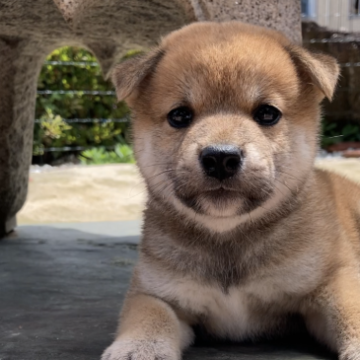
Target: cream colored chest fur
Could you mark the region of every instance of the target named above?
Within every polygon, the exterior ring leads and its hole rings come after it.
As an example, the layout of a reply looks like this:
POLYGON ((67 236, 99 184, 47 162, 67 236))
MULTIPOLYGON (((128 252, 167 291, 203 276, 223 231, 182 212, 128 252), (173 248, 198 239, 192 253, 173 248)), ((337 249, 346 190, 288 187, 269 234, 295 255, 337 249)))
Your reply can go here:
POLYGON ((310 257, 303 257, 282 266, 274 270, 269 274, 256 277, 250 280, 244 285, 236 287, 230 287, 226 293, 220 287, 201 283, 188 276, 182 277, 175 275, 144 262, 140 263, 138 267, 138 273, 141 287, 148 292, 171 303, 175 303, 186 312, 198 315, 205 319, 205 325, 213 332, 220 336, 226 336, 238 340, 259 332, 275 320, 274 317, 290 311, 299 311, 296 299, 301 297, 316 287, 321 277, 318 256, 314 255, 310 257), (264 314, 266 308, 271 310, 264 314))

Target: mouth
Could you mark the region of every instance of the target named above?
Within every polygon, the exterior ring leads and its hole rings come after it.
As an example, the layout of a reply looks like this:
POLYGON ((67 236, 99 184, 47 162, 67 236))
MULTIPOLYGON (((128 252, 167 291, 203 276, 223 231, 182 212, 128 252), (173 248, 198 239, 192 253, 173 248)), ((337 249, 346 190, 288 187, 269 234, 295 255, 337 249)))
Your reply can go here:
POLYGON ((208 184, 201 189, 197 188, 186 187, 184 191, 176 191, 175 193, 177 198, 187 207, 192 209, 197 213, 205 215, 213 214, 217 213, 217 216, 223 217, 227 214, 238 215, 252 211, 264 202, 269 197, 273 190, 264 183, 258 184, 253 187, 248 184, 243 183, 241 187, 237 186, 236 188, 229 182, 223 183, 216 183, 208 184))
POLYGON ((205 214, 204 207, 204 203, 212 207, 225 209, 231 204, 238 201, 241 195, 237 190, 227 187, 223 185, 220 185, 212 188, 206 188, 196 194, 185 196, 178 194, 178 198, 180 199, 183 204, 197 212, 201 214, 205 214))
POLYGON ((234 197, 238 195, 238 191, 235 190, 222 185, 218 187, 213 189, 203 191, 203 195, 215 198, 222 199, 226 199, 230 197, 234 197))

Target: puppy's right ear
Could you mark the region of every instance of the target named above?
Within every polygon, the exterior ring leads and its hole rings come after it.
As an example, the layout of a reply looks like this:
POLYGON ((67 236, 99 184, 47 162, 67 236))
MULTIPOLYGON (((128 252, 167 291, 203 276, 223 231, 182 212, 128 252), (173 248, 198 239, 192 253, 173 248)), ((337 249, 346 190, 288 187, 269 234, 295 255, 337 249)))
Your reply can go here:
POLYGON ((322 95, 327 97, 331 101, 335 90, 340 71, 339 66, 335 58, 324 54, 312 53, 298 46, 286 47, 292 59, 297 67, 299 72, 306 77, 306 74, 310 79, 310 83, 320 91, 322 95))
POLYGON ((115 86, 118 100, 123 100, 130 96, 155 69, 158 63, 164 54, 164 51, 160 49, 156 49, 145 55, 136 56, 117 65, 115 67, 112 71, 111 76, 112 81, 115 86))

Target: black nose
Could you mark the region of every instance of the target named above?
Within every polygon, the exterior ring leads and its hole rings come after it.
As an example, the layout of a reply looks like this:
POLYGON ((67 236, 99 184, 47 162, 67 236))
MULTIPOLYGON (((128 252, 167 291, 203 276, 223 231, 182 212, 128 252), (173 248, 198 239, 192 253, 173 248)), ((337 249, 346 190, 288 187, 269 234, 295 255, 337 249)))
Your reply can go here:
POLYGON ((239 169, 240 169, 242 161, 242 151, 238 147, 231 145, 212 145, 214 146, 209 146, 203 149, 200 155, 200 162, 206 174, 211 177, 217 178, 218 180, 222 180, 230 177, 236 174, 239 169))

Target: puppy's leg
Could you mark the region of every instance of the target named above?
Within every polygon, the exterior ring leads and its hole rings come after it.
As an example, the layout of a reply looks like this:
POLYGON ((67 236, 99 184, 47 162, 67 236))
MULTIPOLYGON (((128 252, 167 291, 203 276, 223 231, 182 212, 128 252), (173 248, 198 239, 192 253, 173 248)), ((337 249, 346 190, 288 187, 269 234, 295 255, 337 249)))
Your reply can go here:
POLYGON ((169 305, 163 301, 150 295, 138 294, 131 294, 126 298, 121 316, 120 325, 116 339, 110 347, 106 349, 102 356, 102 360, 176 360, 181 358, 181 350, 191 343, 194 335, 189 325, 179 319, 177 315, 169 305))
POLYGON ((305 318, 310 332, 314 334, 319 340, 325 343, 332 349, 338 352, 340 360, 360 360, 360 277, 356 272, 358 270, 353 268, 348 270, 344 270, 335 277, 330 284, 329 284, 318 293, 314 302, 306 311, 305 318))

